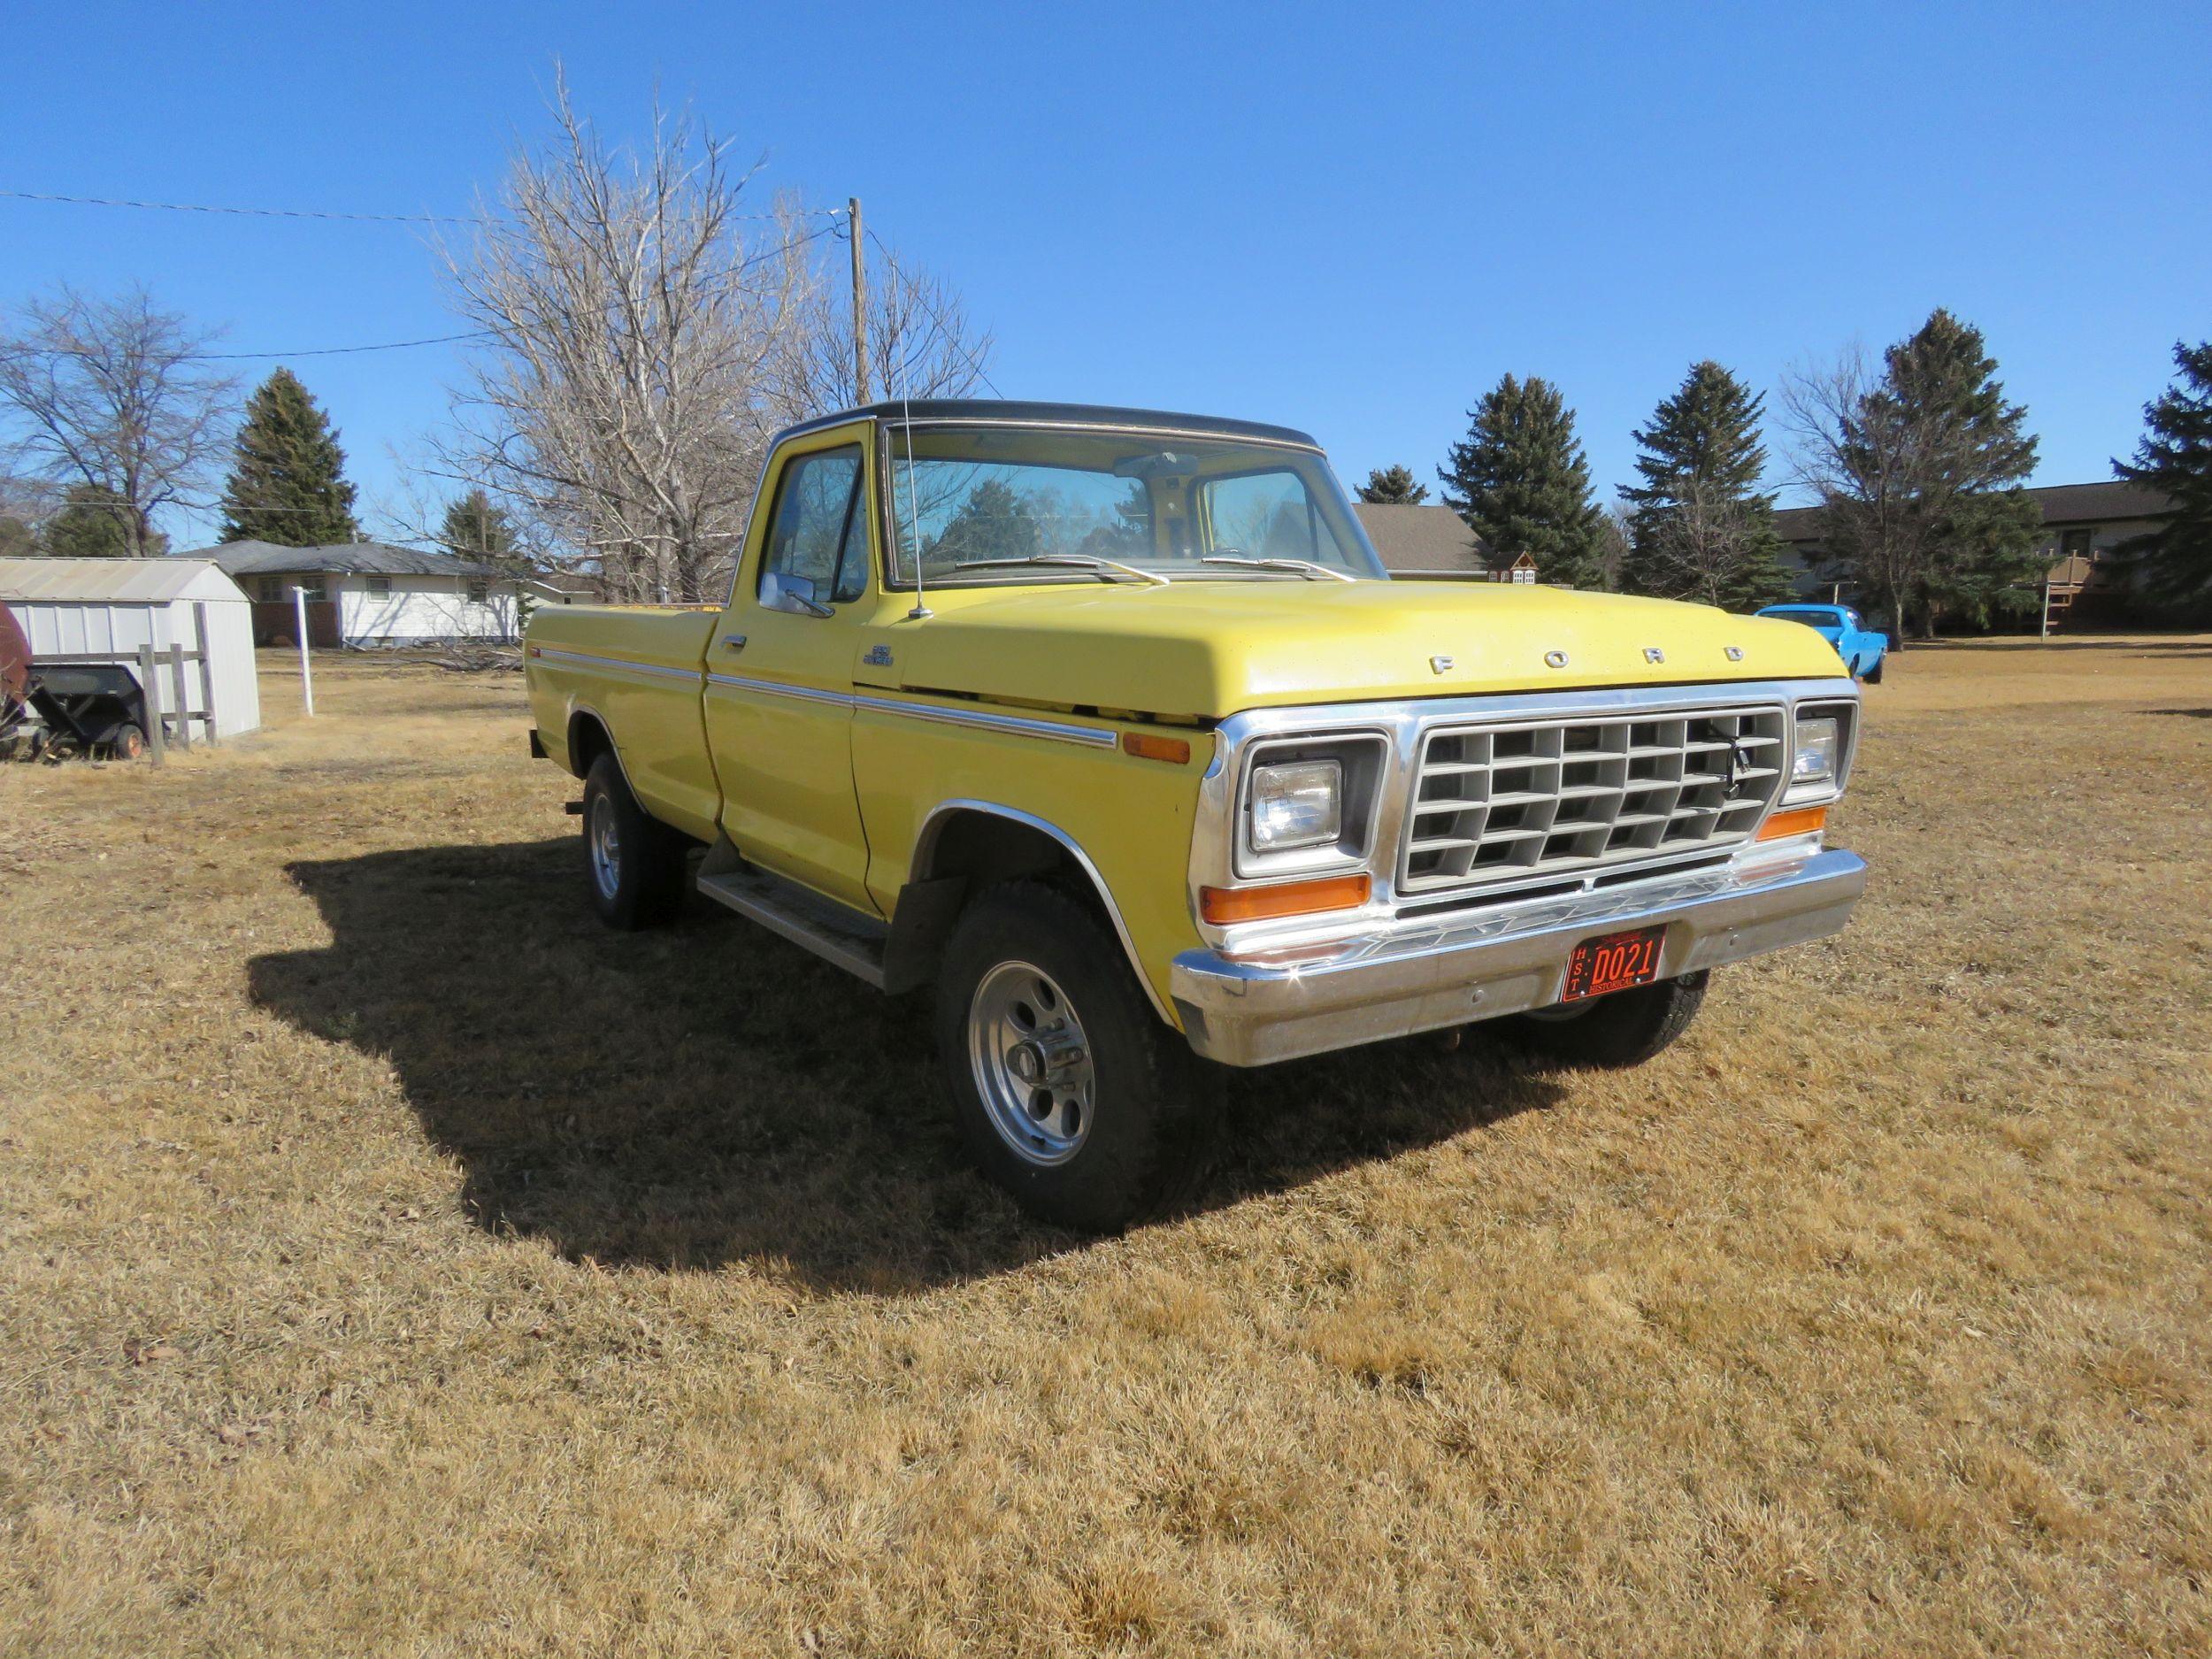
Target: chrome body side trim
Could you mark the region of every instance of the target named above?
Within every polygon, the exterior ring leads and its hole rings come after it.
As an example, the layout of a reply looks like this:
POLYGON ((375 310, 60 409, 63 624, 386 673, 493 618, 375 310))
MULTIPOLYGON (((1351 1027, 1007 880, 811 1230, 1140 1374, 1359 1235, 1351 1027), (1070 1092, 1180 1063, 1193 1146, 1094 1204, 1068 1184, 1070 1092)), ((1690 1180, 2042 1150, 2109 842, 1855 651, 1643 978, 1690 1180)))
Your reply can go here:
POLYGON ((1119 733, 1112 728, 1085 726, 1065 722, 856 693, 844 693, 746 676, 710 672, 705 677, 710 688, 759 694, 843 706, 940 724, 1111 749, 1118 746, 1119 733))
POLYGON ((1101 898, 1130 965, 1148 999, 1162 1019, 1175 1025, 1174 1017, 1148 979, 1125 919, 1110 887, 1094 862, 1076 839, 1055 824, 1031 813, 997 803, 969 798, 956 798, 942 802, 930 810, 918 832, 907 877, 910 882, 927 879, 938 837, 949 816, 961 811, 972 811, 1010 820, 1046 834, 1071 853, 1101 898))
POLYGON ((1183 952, 1171 966, 1171 993, 1193 1048, 1213 1061, 1248 1067, 1550 1006, 1558 1002, 1573 947, 1587 939, 1632 927, 1659 926, 1666 930, 1657 976, 1668 979, 1839 932, 1864 889, 1865 864, 1854 853, 1821 848, 1815 836, 1741 852, 1719 867, 1482 911, 1387 922, 1318 946, 1233 955, 1206 948, 1183 952))
POLYGON ((628 672, 643 676, 697 683, 703 672, 698 669, 685 669, 545 646, 535 648, 535 654, 540 658, 614 672, 628 672))
POLYGON ((856 694, 853 700, 857 707, 937 723, 1112 749, 1119 745, 1119 733, 1115 730, 1033 718, 856 694))

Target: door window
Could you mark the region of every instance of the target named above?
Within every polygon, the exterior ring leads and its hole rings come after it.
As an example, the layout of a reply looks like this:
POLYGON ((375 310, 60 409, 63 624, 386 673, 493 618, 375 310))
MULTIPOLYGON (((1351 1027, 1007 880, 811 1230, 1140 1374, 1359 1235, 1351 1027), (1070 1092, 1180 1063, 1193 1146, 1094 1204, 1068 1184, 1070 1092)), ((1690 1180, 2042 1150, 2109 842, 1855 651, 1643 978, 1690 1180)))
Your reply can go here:
POLYGON ((802 457, 787 466, 780 482, 775 512, 759 573, 810 581, 817 595, 841 603, 859 597, 865 588, 868 543, 862 500, 862 454, 857 445, 802 457))

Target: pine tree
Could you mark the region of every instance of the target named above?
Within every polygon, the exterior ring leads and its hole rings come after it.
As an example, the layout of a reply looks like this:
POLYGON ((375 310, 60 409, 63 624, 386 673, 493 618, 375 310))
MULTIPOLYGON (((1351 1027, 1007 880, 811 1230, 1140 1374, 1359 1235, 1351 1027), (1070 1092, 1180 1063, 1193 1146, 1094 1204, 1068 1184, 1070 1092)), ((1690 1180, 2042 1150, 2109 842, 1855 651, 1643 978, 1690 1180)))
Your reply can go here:
POLYGON ((1624 583, 1631 591, 1749 611, 1789 596, 1792 584, 1778 558, 1783 546, 1772 525, 1774 497, 1757 489, 1767 459, 1758 432, 1764 403, 1724 366, 1707 359, 1694 365, 1677 393, 1659 403, 1647 427, 1633 434, 1641 451, 1634 463, 1644 481, 1621 492, 1631 508, 1624 583))
MULTIPOLYGON (((131 538, 126 517, 129 505, 120 495, 96 484, 77 484, 66 490, 60 508, 42 524, 40 550, 50 557, 131 557, 131 538)), ((166 537, 150 535, 143 545, 145 557, 158 557, 166 551, 166 537)))
POLYGON ((2038 440, 2025 431, 2025 406, 2007 403, 1981 332, 1939 308, 1916 334, 1886 354, 1889 390, 1905 418, 1924 431, 1928 481, 1922 506, 1931 523, 1924 612, 1931 635, 1938 617, 1953 617, 1983 627, 2000 611, 2024 612, 2034 604, 2044 570, 2040 512, 2021 487, 2033 471, 2038 440))
POLYGON ((495 564, 517 563, 516 540, 507 511, 492 501, 482 488, 473 488, 448 505, 438 539, 443 549, 458 557, 495 564))
POLYGON ((1915 334, 1885 351, 1880 375, 1873 376, 1849 353, 1835 370, 1793 379, 1789 393, 1790 415, 1802 445, 1797 465, 1821 492, 1821 537, 1831 565, 1856 585, 1867 607, 1888 617, 1893 644, 1902 644, 1909 619, 1929 637, 1946 616, 1983 625, 1999 610, 2032 610, 2044 565, 2039 511, 2019 486, 2033 469, 2037 440, 2025 430, 2025 408, 2006 403, 1980 332, 1939 309, 1915 334))
POLYGON ((1411 471, 1402 465, 1394 465, 1387 468, 1372 468, 1365 483, 1356 491, 1362 502, 1379 504, 1418 504, 1427 500, 1427 487, 1417 482, 1411 471))
POLYGON ((2174 383, 2145 410, 2147 430, 2139 442, 2133 464, 2115 461, 2115 471, 2128 481, 2164 493, 2172 502, 2174 516, 2157 530, 2127 542, 2125 551, 2147 559, 2150 591, 2154 596, 2184 609, 2193 620, 2212 611, 2212 340, 2192 347, 2178 342, 2173 350, 2178 373, 2174 383))
POLYGON ((1603 512, 1592 498, 1588 465, 1559 391, 1538 377, 1521 381, 1509 373, 1470 412, 1469 436, 1451 447, 1447 467, 1440 471, 1446 501, 1500 557, 1532 555, 1540 581, 1585 588, 1603 585, 1603 512))
POLYGON ((360 532, 352 512, 357 490, 343 476, 344 455, 326 416, 289 369, 279 367, 250 399, 237 441, 234 464, 223 496, 224 520, 220 532, 223 541, 257 540, 288 546, 314 546, 357 541, 360 532))

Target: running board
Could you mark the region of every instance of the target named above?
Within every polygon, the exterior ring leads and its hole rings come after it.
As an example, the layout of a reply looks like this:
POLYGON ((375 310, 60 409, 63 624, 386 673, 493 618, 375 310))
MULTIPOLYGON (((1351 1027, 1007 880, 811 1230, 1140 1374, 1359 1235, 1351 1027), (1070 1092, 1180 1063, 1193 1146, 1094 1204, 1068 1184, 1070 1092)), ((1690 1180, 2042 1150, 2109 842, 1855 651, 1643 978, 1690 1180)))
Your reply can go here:
POLYGON ((749 868, 712 874, 702 873, 695 883, 700 892, 881 990, 886 987, 884 959, 888 930, 885 925, 773 875, 749 868))

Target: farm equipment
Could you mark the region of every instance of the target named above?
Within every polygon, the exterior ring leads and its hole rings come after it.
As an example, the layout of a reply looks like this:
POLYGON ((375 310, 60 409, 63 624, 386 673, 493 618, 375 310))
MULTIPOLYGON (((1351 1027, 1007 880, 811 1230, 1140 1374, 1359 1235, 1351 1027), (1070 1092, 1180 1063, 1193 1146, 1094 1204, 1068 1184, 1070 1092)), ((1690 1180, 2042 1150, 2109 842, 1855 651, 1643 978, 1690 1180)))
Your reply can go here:
POLYGON ((147 719, 144 689, 130 668, 121 664, 36 664, 23 628, 4 605, 0 605, 0 753, 55 758, 81 754, 134 760, 145 751, 147 719))

